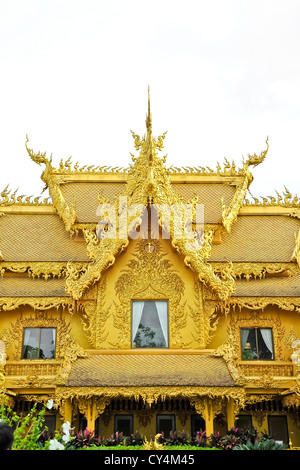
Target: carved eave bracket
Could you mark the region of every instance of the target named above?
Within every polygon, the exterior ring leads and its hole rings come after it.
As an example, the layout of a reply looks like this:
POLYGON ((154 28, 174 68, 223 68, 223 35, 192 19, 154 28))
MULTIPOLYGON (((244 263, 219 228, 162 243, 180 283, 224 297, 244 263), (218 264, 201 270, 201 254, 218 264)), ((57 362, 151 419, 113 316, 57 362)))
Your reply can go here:
POLYGON ((232 398, 241 407, 245 406, 246 397, 246 393, 243 387, 203 387, 185 386, 181 387, 171 386, 128 387, 62 387, 56 387, 55 396, 55 401, 58 402, 68 399, 87 397, 101 397, 107 400, 125 398, 134 399, 137 401, 142 400, 144 404, 152 405, 156 403, 160 400, 173 399, 179 396, 184 399, 188 399, 193 403, 202 397, 219 398, 225 399, 232 398))
POLYGON ((62 177, 54 174, 54 169, 52 166, 52 158, 48 159, 45 152, 43 153, 38 152, 37 154, 33 152, 33 150, 28 147, 28 136, 26 136, 26 143, 25 145, 28 153, 31 159, 32 160, 39 165, 45 164, 45 169, 41 176, 42 181, 46 184, 44 190, 48 188, 52 201, 57 213, 64 223, 67 232, 72 232, 72 227, 76 221, 75 200, 70 207, 66 202, 60 189, 60 185, 63 181, 62 177))
POLYGON ((236 352, 236 337, 229 332, 227 342, 223 344, 216 349, 213 354, 216 357, 222 357, 226 363, 229 371, 236 385, 243 386, 246 384, 246 380, 241 371, 238 364, 238 356, 236 352))
POLYGON ((249 187, 253 179, 253 177, 249 169, 250 166, 256 166, 264 161, 265 158, 269 149, 268 137, 266 141, 267 147, 259 156, 255 154, 251 155, 248 155, 248 159, 244 162, 243 169, 243 178, 237 186, 235 194, 231 203, 228 208, 224 205, 224 201, 222 198, 222 222, 225 228, 228 233, 230 232, 233 225, 236 220, 239 213, 243 206, 246 194, 249 187))

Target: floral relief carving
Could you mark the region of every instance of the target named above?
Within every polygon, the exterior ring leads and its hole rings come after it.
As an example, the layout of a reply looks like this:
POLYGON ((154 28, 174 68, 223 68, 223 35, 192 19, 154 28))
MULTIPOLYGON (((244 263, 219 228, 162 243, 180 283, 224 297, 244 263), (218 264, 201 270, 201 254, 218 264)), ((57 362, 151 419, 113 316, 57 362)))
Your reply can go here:
POLYGON ((117 342, 111 343, 114 347, 131 348, 131 301, 135 299, 142 300, 156 300, 160 299, 169 301, 169 325, 170 347, 177 348, 185 346, 180 330, 186 326, 187 314, 185 307, 185 303, 182 299, 184 292, 184 284, 181 278, 174 269, 169 260, 165 258, 166 254, 162 252, 160 244, 158 240, 152 240, 151 242, 155 247, 154 252, 145 251, 144 247, 147 241, 141 240, 137 246, 137 252, 133 254, 133 258, 129 262, 126 269, 121 273, 115 285, 115 290, 118 300, 114 302, 114 308, 113 317, 114 325, 119 331, 117 342))
MULTIPOLYGON (((65 363, 71 363, 75 361, 77 357, 85 357, 86 354, 82 348, 76 342, 72 337, 70 323, 67 323, 61 314, 58 316, 54 316, 50 315, 45 312, 35 312, 34 314, 23 316, 22 312, 15 323, 11 323, 11 327, 2 331, 1 338, 5 343, 9 360, 17 360, 21 359, 23 335, 24 328, 33 327, 49 327, 56 328, 56 356, 55 361, 61 360, 65 363)), ((47 364, 50 364, 54 361, 51 359, 45 359, 42 364, 38 364, 34 370, 43 370, 47 364)), ((38 378, 32 375, 31 383, 36 383, 38 378)), ((32 367, 34 367, 35 363, 32 363, 32 367)), ((19 367, 22 367, 21 362, 19 367)))

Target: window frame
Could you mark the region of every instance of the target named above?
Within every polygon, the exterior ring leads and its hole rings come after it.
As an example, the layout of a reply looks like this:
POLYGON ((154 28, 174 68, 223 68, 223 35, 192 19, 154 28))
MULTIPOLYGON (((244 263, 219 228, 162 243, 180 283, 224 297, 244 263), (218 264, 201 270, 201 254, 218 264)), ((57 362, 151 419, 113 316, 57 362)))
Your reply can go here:
POLYGON ((273 418, 280 418, 280 420, 284 421, 284 428, 282 425, 281 428, 285 430, 286 438, 286 440, 282 442, 286 445, 290 444, 289 443, 289 433, 287 416, 286 415, 270 414, 268 416, 268 427, 269 433, 275 441, 277 441, 279 440, 274 437, 273 438, 272 430, 272 426, 271 422, 273 418))
POLYGON ((196 433, 197 432, 201 430, 202 432, 206 431, 206 422, 204 418, 201 414, 195 413, 191 415, 191 434, 193 437, 196 433), (204 429, 200 428, 201 429, 197 429, 195 423, 196 419, 199 419, 203 421, 204 425, 204 429))
POLYGON ((160 433, 161 432, 159 429, 159 422, 161 419, 168 418, 170 419, 171 418, 174 425, 174 428, 170 430, 174 432, 176 431, 176 415, 174 414, 164 414, 160 413, 156 415, 156 433, 160 433))
POLYGON ((129 437, 132 433, 133 435, 133 414, 115 414, 114 417, 114 433, 118 432, 122 432, 117 425, 118 418, 129 419, 130 423, 130 431, 129 436, 125 436, 125 437, 129 437))
POLYGON ((256 362, 257 361, 275 361, 275 351, 274 336, 274 332, 272 327, 267 326, 267 327, 264 326, 260 327, 248 326, 244 326, 239 328, 240 338, 240 348, 241 360, 244 361, 256 362), (255 330, 255 337, 256 349, 258 352, 258 342, 257 331, 266 329, 271 330, 272 340, 272 352, 273 358, 269 359, 260 359, 259 357, 255 358, 243 358, 242 339, 241 331, 244 330, 251 330, 251 329, 255 330))
POLYGON ((23 329, 23 333, 21 349, 21 359, 24 360, 31 360, 29 361, 36 360, 42 361, 49 360, 55 360, 56 356, 57 336, 57 327, 54 327, 50 326, 51 327, 38 326, 30 327, 32 326, 25 326, 23 329), (40 349, 41 341, 41 333, 42 329, 48 329, 55 330, 55 337, 54 354, 53 358, 42 358, 38 357, 36 358, 32 358, 24 357, 25 343, 24 345, 25 337, 25 331, 28 329, 32 330, 35 329, 39 329, 39 338, 38 355, 39 357, 41 348, 40 349))
POLYGON ((56 415, 54 414, 45 414, 44 417, 45 418, 44 421, 43 425, 48 428, 47 434, 52 434, 54 438, 56 427, 56 415), (53 426, 53 432, 51 429, 49 433, 49 425, 50 427, 49 421, 53 421, 53 423, 51 423, 52 428, 53 426), (47 423, 48 420, 48 425, 47 423))
POLYGON ((131 349, 137 349, 141 350, 152 349, 158 350, 159 349, 169 349, 170 347, 170 328, 169 307, 169 299, 162 298, 156 299, 148 299, 133 298, 135 299, 131 299, 131 306, 130 304, 131 312, 131 322, 130 326, 131 344, 131 349), (146 347, 138 347, 134 346, 133 329, 133 303, 138 301, 143 302, 166 302, 167 306, 167 345, 162 347, 163 346, 154 347, 150 346, 146 347))
MULTIPOLYGON (((240 428, 239 423, 239 419, 245 418, 249 418, 248 419, 250 423, 250 429, 253 429, 253 418, 251 414, 246 414, 240 414, 236 415, 235 422, 235 426, 239 428, 240 428)), ((242 427, 244 427, 243 425, 242 427)))

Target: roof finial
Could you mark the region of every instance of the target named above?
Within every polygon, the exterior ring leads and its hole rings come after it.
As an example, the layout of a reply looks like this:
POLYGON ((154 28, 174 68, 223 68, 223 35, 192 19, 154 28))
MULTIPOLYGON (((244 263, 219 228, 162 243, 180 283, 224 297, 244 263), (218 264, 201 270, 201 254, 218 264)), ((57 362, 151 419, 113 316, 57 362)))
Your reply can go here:
POLYGON ((151 142, 152 138, 152 119, 150 109, 150 87, 148 84, 148 112, 146 120, 147 134, 148 141, 150 140, 151 142))
POLYGON ((148 84, 148 116, 150 116, 150 87, 148 84))

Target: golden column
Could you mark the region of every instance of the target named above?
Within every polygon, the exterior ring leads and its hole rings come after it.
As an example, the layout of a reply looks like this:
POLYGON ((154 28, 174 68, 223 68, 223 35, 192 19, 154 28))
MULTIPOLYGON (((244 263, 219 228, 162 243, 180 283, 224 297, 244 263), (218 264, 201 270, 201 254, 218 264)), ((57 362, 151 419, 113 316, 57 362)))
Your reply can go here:
POLYGON ((214 433, 214 429, 213 420, 214 419, 212 407, 212 403, 211 399, 207 397, 205 400, 204 417, 206 425, 206 436, 208 437, 212 434, 214 433))
POLYGON ((87 417, 86 415, 87 421, 87 428, 91 431, 93 431, 95 429, 96 411, 95 399, 93 397, 88 400, 88 404, 87 417))
POLYGON ((228 430, 232 429, 234 427, 235 421, 235 417, 234 410, 235 406, 234 401, 232 398, 228 398, 227 409, 227 422, 228 430))
POLYGON ((65 422, 69 421, 69 422, 72 426, 72 403, 71 398, 69 398, 65 400, 64 405, 64 420, 65 422))

